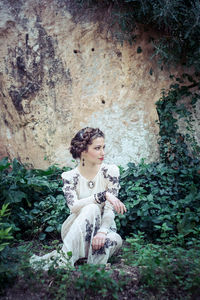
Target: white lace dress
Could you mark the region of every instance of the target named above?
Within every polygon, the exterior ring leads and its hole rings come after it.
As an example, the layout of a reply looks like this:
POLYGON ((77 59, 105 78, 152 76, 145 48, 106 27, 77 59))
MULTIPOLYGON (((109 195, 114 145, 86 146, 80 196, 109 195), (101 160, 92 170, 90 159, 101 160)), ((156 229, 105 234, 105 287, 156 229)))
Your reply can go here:
MULTIPOLYGON (((115 165, 110 165, 102 163, 100 168, 97 174, 93 180, 94 184, 93 188, 89 187, 87 179, 80 174, 78 168, 62 173, 63 185, 63 190, 67 204, 70 210, 70 215, 62 225, 61 234, 63 242, 62 252, 66 254, 71 252, 72 256, 70 260, 72 266, 80 258, 87 258, 87 263, 92 264, 106 264, 109 257, 121 247, 122 243, 122 239, 116 232, 116 225, 114 219, 115 216, 112 205, 108 201, 98 204, 95 199, 95 194, 101 192, 108 191, 116 196, 118 195, 119 187, 119 168, 115 165), (92 241, 97 232, 102 232, 106 233, 106 240, 104 246, 98 250, 94 250, 92 247, 92 241)), ((54 251, 41 257, 36 256, 32 257, 32 262, 41 259, 45 259, 52 258, 57 256, 57 252, 54 251)))

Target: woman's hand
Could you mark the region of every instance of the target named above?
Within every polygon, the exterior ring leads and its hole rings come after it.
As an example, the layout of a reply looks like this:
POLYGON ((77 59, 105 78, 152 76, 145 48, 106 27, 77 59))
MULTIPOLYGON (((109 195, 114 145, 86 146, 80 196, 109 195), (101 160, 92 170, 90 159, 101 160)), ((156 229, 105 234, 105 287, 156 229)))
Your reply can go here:
POLYGON ((106 237, 106 234, 104 233, 98 232, 100 233, 97 233, 94 237, 92 241, 92 248, 95 250, 97 250, 104 246, 106 237))
POLYGON ((109 201, 113 206, 117 213, 121 213, 122 214, 127 211, 127 210, 124 204, 116 197, 112 194, 108 192, 106 192, 106 197, 107 201, 109 201))

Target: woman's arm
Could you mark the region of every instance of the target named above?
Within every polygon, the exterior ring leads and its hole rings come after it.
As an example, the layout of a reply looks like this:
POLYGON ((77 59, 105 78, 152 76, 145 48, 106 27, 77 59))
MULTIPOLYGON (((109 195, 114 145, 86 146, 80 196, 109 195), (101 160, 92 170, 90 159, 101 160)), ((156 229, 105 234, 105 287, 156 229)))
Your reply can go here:
POLYGON ((110 170, 109 170, 105 168, 103 171, 104 178, 107 180, 106 203, 105 201, 104 211, 102 217, 101 224, 100 228, 97 233, 94 237, 92 241, 92 246, 94 250, 97 250, 104 246, 106 238, 106 235, 109 231, 114 222, 115 215, 113 211, 114 208, 117 212, 120 212, 123 214, 126 210, 126 209, 123 203, 117 198, 120 186, 119 183, 119 170, 117 166, 113 165, 112 165, 110 170))
POLYGON ((102 216, 102 220, 100 230, 99 228, 98 232, 107 233, 114 221, 115 215, 113 211, 113 207, 119 214, 121 211, 122 215, 123 213, 126 209, 123 203, 117 198, 120 186, 119 183, 119 170, 117 166, 115 165, 110 165, 110 170, 106 169, 104 171, 104 176, 107 180, 106 203, 105 201, 104 211, 102 216))
POLYGON ((115 215, 113 211, 113 207, 107 200, 104 207, 104 211, 102 216, 100 229, 97 231, 99 232, 107 234, 110 228, 114 221, 115 215))
MULTIPOLYGON (((113 197, 110 197, 110 193, 106 192, 105 196, 101 197, 103 196, 101 195, 105 193, 100 193, 94 194, 86 198, 80 199, 78 199, 77 194, 77 187, 79 178, 79 174, 73 174, 70 170, 69 172, 65 172, 61 175, 63 180, 63 184, 64 184, 62 189, 67 202, 67 204, 69 208, 72 213, 76 213, 85 206, 89 204, 97 203, 99 204, 107 200, 111 202, 118 213, 119 212, 120 212, 118 208, 119 206, 118 200, 121 203, 115 196, 113 201, 113 197)), ((111 184, 108 184, 108 189, 110 185, 110 188, 112 188, 107 190, 112 191, 113 188, 116 193, 117 184, 115 179, 115 183, 113 184, 112 180, 109 180, 111 184)))
POLYGON ((121 213, 122 215, 125 211, 126 213, 126 208, 124 204, 117 198, 120 187, 119 180, 120 173, 119 172, 119 168, 115 165, 110 165, 109 168, 104 168, 103 173, 104 177, 107 181, 107 188, 106 195, 106 199, 113 207, 117 213, 121 213))
POLYGON ((64 184, 62 189, 64 193, 64 195, 66 199, 67 204, 72 214, 73 213, 77 213, 80 209, 86 205, 93 203, 95 203, 94 195, 87 198, 84 198, 80 200, 78 200, 76 191, 72 188, 72 184, 66 180, 64 180, 64 184))
POLYGON ((72 213, 76 213, 85 206, 89 204, 101 204, 102 201, 106 201, 105 197, 102 197, 102 193, 100 193, 94 194, 86 198, 80 199, 78 199, 77 192, 77 187, 79 178, 79 174, 74 174, 69 171, 70 172, 65 172, 61 175, 62 177, 63 183, 63 187, 62 189, 68 206, 71 212, 72 213))

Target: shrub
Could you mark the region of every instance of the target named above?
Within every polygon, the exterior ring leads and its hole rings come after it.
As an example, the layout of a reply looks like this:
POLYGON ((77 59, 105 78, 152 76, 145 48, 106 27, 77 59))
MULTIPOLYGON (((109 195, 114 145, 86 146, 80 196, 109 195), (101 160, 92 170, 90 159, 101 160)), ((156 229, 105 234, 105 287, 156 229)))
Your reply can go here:
POLYGON ((182 85, 177 84, 172 85, 168 93, 163 92, 162 96, 156 104, 159 118, 160 132, 159 130, 160 161, 152 163, 144 164, 144 158, 138 166, 130 162, 126 171, 121 167, 121 179, 120 183, 121 187, 119 197, 125 204, 128 210, 126 215, 117 217, 117 224, 121 234, 126 236, 139 231, 145 232, 149 239, 153 239, 161 237, 165 238, 178 233, 186 237, 198 235, 200 230, 199 226, 200 214, 200 163, 199 159, 200 155, 200 149, 194 137, 193 122, 192 114, 181 101, 187 97, 187 103, 195 110, 196 102, 200 100, 197 91, 192 90, 194 87, 199 89, 199 83, 187 74, 183 74, 183 78, 177 78, 177 82, 182 82, 182 85), (186 134, 180 133, 178 122, 179 118, 184 118, 186 125, 186 134), (192 84, 191 86, 185 85, 183 79, 186 77, 192 84))
POLYGON ((126 263, 132 266, 138 266, 140 271, 140 288, 151 290, 152 293, 158 297, 155 299, 161 299, 162 294, 166 295, 166 293, 171 296, 169 299, 172 299, 172 294, 174 299, 191 299, 191 296, 198 292, 200 281, 199 273, 200 263, 200 240, 196 240, 196 245, 188 250, 173 244, 163 244, 161 245, 149 243, 145 241, 143 233, 139 232, 139 234, 127 239, 129 246, 123 249, 123 256, 125 259, 126 263))
POLYGON ((7 286, 12 286, 15 282, 17 278, 23 274, 24 275, 28 277, 30 273, 33 275, 32 271, 30 267, 29 262, 30 245, 26 245, 23 241, 23 245, 19 243, 18 244, 6 245, 6 246, 0 253, 0 295, 4 293, 7 286))
POLYGON ((1 225, 0 232, 0 252, 8 245, 9 245, 10 240, 14 239, 13 238, 11 231, 12 228, 6 223, 8 222, 3 222, 5 217, 7 217, 10 213, 8 206, 8 204, 3 204, 2 209, 0 211, 0 227, 1 225))
POLYGON ((84 265, 79 267, 78 270, 78 276, 75 282, 75 288, 79 291, 80 291, 86 298, 89 292, 91 295, 91 299, 97 295, 101 295, 103 298, 107 298, 109 293, 109 298, 112 299, 118 299, 118 293, 126 284, 128 282, 122 274, 117 282, 116 281, 112 276, 113 271, 109 271, 105 270, 105 266, 99 265, 90 265, 86 264, 84 265))
POLYGON ((128 210, 125 216, 117 216, 117 224, 121 234, 127 236, 133 233, 140 231, 144 232, 149 239, 153 239, 167 235, 181 233, 185 236, 191 234, 195 235, 199 233, 200 207, 199 198, 200 200, 200 176, 198 166, 184 166, 180 169, 174 169, 162 163, 157 163, 145 164, 143 162, 137 166, 132 163, 128 163, 128 169, 121 174, 121 179, 120 183, 121 187, 119 197, 125 204, 128 210))
POLYGON ((8 158, 5 158, 0 161, 0 204, 9 204, 11 213, 7 218, 7 222, 11 226, 13 231, 18 238, 27 236, 39 234, 40 239, 45 239, 46 235, 53 232, 58 233, 62 224, 69 214, 69 211, 66 205, 62 190, 62 181, 60 175, 64 170, 68 170, 69 168, 60 169, 56 166, 50 166, 47 170, 33 169, 26 168, 23 164, 21 164, 15 159, 10 163, 8 162, 8 158))

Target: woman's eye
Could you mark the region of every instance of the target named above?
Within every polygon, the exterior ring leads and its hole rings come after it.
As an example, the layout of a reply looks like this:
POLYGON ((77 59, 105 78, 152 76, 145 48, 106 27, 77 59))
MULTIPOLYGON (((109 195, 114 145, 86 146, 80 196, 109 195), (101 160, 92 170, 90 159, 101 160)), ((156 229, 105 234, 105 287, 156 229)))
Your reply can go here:
MULTIPOLYGON (((95 150, 100 150, 102 148, 100 147, 95 147, 95 150)), ((103 149, 105 149, 105 146, 103 146, 103 149)))

